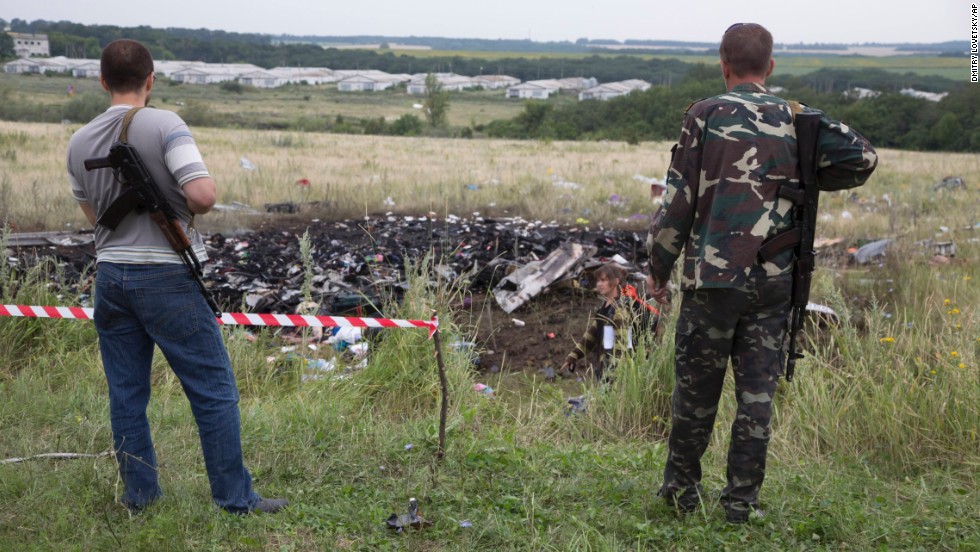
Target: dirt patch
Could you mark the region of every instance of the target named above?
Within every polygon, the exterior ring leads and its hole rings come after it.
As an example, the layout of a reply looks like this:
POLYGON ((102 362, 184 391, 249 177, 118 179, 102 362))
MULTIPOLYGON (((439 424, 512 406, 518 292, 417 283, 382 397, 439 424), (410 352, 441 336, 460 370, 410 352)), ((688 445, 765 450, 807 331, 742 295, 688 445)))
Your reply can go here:
POLYGON ((503 312, 496 304, 491 293, 473 293, 470 306, 457 311, 457 322, 460 327, 472 335, 477 346, 480 370, 492 372, 497 368, 512 371, 518 370, 533 374, 538 373, 548 366, 557 369, 585 330, 591 310, 598 306, 599 300, 590 292, 558 289, 538 297, 509 314, 503 312))

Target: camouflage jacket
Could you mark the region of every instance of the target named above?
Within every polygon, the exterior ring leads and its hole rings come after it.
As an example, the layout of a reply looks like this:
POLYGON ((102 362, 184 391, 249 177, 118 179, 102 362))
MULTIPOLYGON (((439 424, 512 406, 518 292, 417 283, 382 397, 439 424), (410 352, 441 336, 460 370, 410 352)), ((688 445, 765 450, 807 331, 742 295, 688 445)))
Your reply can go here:
POLYGON ((604 356, 613 352, 612 350, 604 350, 602 346, 604 326, 611 326, 614 331, 615 347, 620 350, 623 346, 632 347, 632 343, 627 343, 626 340, 634 340, 636 336, 631 335, 634 324, 639 318, 640 314, 637 302, 621 294, 614 303, 608 304, 603 300, 602 306, 591 316, 586 330, 571 352, 566 357, 566 361, 573 362, 591 356, 590 362, 595 364, 604 360, 604 356))
MULTIPOLYGON (((753 264, 758 262, 759 247, 765 239, 789 227, 792 222, 790 201, 777 196, 781 183, 799 183, 796 136, 790 103, 773 95, 761 84, 746 83, 736 86, 729 92, 697 102, 687 109, 679 142, 673 147, 664 202, 652 221, 647 243, 652 276, 660 283, 668 281, 672 267, 683 249, 682 289, 742 287, 753 264)), ((877 155, 868 141, 849 127, 824 116, 821 121, 817 144, 818 181, 820 190, 839 190, 863 185, 877 165, 877 155)), ((793 252, 789 249, 762 265, 773 276, 792 272, 793 252)))

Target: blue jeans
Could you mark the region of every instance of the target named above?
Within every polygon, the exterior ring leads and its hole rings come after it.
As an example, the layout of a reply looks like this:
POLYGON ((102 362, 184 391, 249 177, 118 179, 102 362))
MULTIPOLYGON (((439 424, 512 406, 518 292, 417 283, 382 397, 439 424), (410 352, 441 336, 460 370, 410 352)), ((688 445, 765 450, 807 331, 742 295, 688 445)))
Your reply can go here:
POLYGON ((158 483, 157 464, 146 412, 151 392, 151 363, 155 344, 160 348, 180 382, 189 401, 197 425, 212 495, 218 506, 235 513, 250 511, 260 499, 252 489, 251 476, 243 464, 238 403, 239 396, 231 366, 218 324, 184 265, 132 265, 101 262, 97 265, 94 316, 109 393, 111 424, 117 461, 125 489, 121 502, 133 509, 140 509, 163 495, 158 483))

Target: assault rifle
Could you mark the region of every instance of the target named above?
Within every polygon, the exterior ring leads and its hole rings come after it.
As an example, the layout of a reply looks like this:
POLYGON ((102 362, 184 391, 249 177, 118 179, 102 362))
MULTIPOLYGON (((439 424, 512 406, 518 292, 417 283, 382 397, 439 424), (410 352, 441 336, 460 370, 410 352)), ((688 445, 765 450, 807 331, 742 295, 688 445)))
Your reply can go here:
POLYGON ((97 222, 113 231, 129 211, 147 212, 160 229, 173 250, 179 256, 191 275, 215 316, 220 318, 221 312, 214 299, 205 287, 202 279, 203 271, 202 265, 194 253, 189 239, 180 223, 176 212, 160 191, 140 157, 138 151, 131 145, 122 141, 117 141, 111 145, 108 156, 84 160, 86 170, 112 168, 116 177, 124 186, 124 193, 111 204, 97 222))
POLYGON ((779 191, 779 197, 790 200, 794 205, 792 212, 793 227, 765 241, 760 249, 760 257, 764 260, 770 260, 788 247, 794 247, 795 255, 790 319, 789 346, 786 369, 786 381, 792 381, 797 360, 805 356, 796 349, 796 338, 803 324, 809 297, 812 274, 815 267, 815 251, 813 247, 818 205, 818 185, 816 177, 816 154, 817 138, 821 117, 819 113, 800 113, 795 114, 794 123, 796 130, 801 187, 797 188, 783 184, 779 191))

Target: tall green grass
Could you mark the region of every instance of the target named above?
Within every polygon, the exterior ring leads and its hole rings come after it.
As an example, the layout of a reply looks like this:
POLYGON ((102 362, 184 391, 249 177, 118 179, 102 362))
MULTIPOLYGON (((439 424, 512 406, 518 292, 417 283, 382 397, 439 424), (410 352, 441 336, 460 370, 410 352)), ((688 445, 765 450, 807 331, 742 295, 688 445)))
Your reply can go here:
MULTIPOLYGON (((672 319, 660 341, 646 340, 619 362, 611 386, 584 385, 586 412, 571 412, 562 388, 518 373, 475 374, 467 351, 446 347, 450 400, 446 457, 436 461, 439 392, 432 344, 423 330, 388 331, 375 339, 368 367, 343 376, 304 381, 305 363, 289 361, 271 331, 224 328, 240 389, 245 458, 260 494, 289 497, 290 507, 282 515, 235 518, 212 507, 192 417, 179 385, 160 356, 155 361, 150 415, 166 497, 140 516, 131 516, 116 502, 122 491, 112 457, 0 464, 0 549, 344 549, 533 550, 848 549, 973 550, 980 546, 978 501, 978 327, 974 268, 967 263, 932 269, 923 263, 895 262, 864 269, 858 281, 831 278, 825 265, 818 274, 819 297, 840 313, 841 325, 811 332, 795 381, 779 387, 767 480, 761 497, 768 516, 740 528, 725 525, 720 507, 711 500, 695 515, 679 518, 655 496, 663 468, 672 369, 672 319), (403 512, 409 497, 417 497, 433 527, 399 536, 383 526, 388 514, 403 512), (478 377, 498 390, 493 399, 472 390, 478 377)), ((0 428, 0 459, 49 452, 103 453, 111 447, 107 402, 94 328, 89 321, 0 319, 0 428)), ((456 284, 428 278, 433 258, 409 267, 409 285, 402 300, 382 305, 385 316, 420 320, 438 312, 445 344, 469 339, 451 320, 463 292, 456 284)), ((56 266, 25 271, 0 264, 0 302, 68 305, 80 300, 61 290, 56 266)), ((703 461, 709 498, 721 488, 734 398, 728 381, 712 442, 703 461)))

